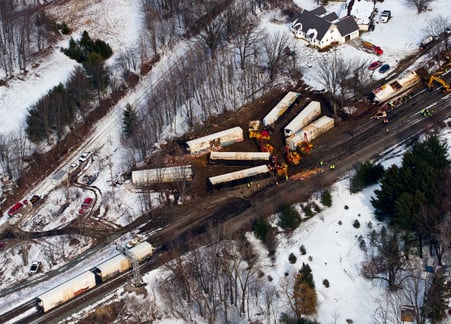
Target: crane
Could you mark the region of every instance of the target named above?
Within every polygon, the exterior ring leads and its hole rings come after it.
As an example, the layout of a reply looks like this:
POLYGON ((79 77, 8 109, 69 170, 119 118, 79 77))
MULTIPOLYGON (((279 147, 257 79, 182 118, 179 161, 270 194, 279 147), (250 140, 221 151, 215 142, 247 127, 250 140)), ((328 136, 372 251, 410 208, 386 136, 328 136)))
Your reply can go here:
POLYGON ((445 81, 437 76, 433 75, 431 75, 428 82, 427 87, 430 89, 432 89, 434 81, 441 85, 442 86, 444 91, 449 92, 451 92, 451 88, 450 87, 445 81))
POLYGON ((306 132, 304 132, 304 138, 302 142, 300 143, 299 148, 301 152, 306 153, 310 153, 313 147, 313 145, 309 140, 306 132))

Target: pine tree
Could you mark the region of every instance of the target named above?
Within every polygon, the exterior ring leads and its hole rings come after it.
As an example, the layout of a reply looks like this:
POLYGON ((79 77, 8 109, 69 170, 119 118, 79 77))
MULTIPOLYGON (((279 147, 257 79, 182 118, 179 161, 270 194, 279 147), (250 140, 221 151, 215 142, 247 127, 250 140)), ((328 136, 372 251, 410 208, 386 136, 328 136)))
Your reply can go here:
POLYGON ((127 104, 123 112, 123 132, 126 138, 130 136, 134 133, 136 125, 137 120, 137 116, 136 113, 130 104, 127 104))
POLYGON ((424 304, 424 310, 425 314, 431 321, 431 323, 437 323, 445 317, 448 304, 447 300, 451 297, 450 286, 446 284, 446 283, 442 275, 436 273, 433 278, 431 286, 427 292, 424 304))
POLYGON ((302 267, 297 273, 293 289, 293 293, 295 309, 296 314, 299 320, 303 315, 311 315, 316 313, 317 307, 317 296, 315 286, 311 269, 309 265, 303 263, 302 267))

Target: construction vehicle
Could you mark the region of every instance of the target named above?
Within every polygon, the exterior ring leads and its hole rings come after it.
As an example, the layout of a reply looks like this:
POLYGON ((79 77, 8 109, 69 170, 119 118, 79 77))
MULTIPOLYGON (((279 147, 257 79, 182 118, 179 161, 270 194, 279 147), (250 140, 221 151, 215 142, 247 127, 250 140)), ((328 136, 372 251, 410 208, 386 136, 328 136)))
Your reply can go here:
POLYGON ((276 156, 272 156, 272 160, 271 163, 270 168, 277 176, 278 177, 283 177, 287 178, 288 176, 288 165, 285 163, 279 163, 276 156))
POLYGON ((288 146, 285 147, 286 155, 286 160, 290 163, 294 165, 298 165, 300 163, 301 159, 301 158, 298 152, 294 151, 291 151, 288 146))
POLYGON ((288 165, 284 163, 276 165, 276 170, 278 178, 279 177, 285 177, 285 179, 288 175, 288 165))
POLYGON ((259 138, 260 142, 260 152, 268 152, 272 154, 273 150, 274 150, 273 146, 268 143, 266 143, 264 142, 265 138, 261 137, 259 138))
POLYGON ((313 147, 313 145, 308 139, 307 133, 305 131, 304 134, 304 140, 300 143, 298 147, 300 151, 301 152, 306 154, 310 153, 313 147))
POLYGON ((249 138, 254 138, 258 139, 269 140, 270 139, 270 135, 269 131, 265 130, 260 131, 256 130, 249 130, 249 138))
POLYGON ((451 89, 449 85, 442 79, 434 75, 431 75, 428 82, 427 87, 432 90, 434 82, 436 82, 440 85, 442 86, 444 92, 451 92, 451 89))
POLYGON ((362 44, 362 49, 370 53, 375 54, 379 56, 383 54, 383 52, 382 48, 371 43, 367 41, 363 41, 362 44))

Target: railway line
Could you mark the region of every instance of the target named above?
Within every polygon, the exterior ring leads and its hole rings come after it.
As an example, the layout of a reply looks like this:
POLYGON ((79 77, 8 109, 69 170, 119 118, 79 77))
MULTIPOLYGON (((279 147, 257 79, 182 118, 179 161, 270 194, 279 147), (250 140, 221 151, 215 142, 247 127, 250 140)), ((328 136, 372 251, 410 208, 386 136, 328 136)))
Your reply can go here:
MULTIPOLYGON (((313 158, 305 161, 311 164, 320 159, 326 160, 331 151, 335 151, 332 155, 334 162, 337 166, 337 170, 320 173, 307 180, 303 180, 301 187, 298 181, 288 181, 281 183, 279 187, 270 186, 256 192, 251 196, 244 198, 226 198, 222 192, 214 192, 208 195, 205 200, 184 206, 176 206, 162 210, 160 216, 166 219, 167 226, 158 231, 149 238, 153 244, 162 246, 163 250, 176 246, 181 247, 185 250, 195 247, 199 242, 199 237, 205 236, 210 228, 220 228, 220 234, 227 237, 231 237, 249 228, 255 218, 274 213, 281 203, 294 203, 309 195, 322 186, 332 184, 338 178, 353 168, 356 162, 373 158, 389 146, 416 137, 427 129, 435 127, 436 123, 451 116, 451 94, 443 98, 439 91, 433 91, 415 96, 413 100, 404 104, 391 113, 389 126, 391 130, 389 134, 385 134, 386 125, 380 121, 366 120, 361 123, 357 123, 358 127, 352 127, 355 120, 341 127, 341 137, 331 134, 337 141, 331 142, 326 135, 322 138, 323 143, 316 148, 313 158), (425 106, 434 107, 435 112, 432 118, 422 116, 418 111, 425 106), (353 128, 353 137, 342 131, 348 127, 353 128)), ((121 286, 128 280, 129 275, 125 274, 75 299, 71 303, 63 305, 54 312, 44 315, 34 314, 31 318, 27 318, 25 322, 31 322, 41 323, 63 318, 68 312, 73 313, 75 303, 81 308, 85 305, 89 305, 101 295, 109 293, 121 286)), ((30 301, 20 307, 0 316, 0 322, 12 318, 25 311, 30 306, 30 301)), ((161 265, 163 261, 156 256, 154 260, 141 266, 143 272, 152 270, 161 265)), ((142 231, 150 231, 154 224, 142 227, 142 231)), ((144 224, 149 220, 144 218, 139 223, 144 224)))
MULTIPOLYGON (((196 245, 196 238, 203 235, 209 228, 221 226, 225 236, 230 236, 247 228, 257 216, 268 215, 274 212, 282 202, 293 203, 314 191, 321 185, 331 184, 339 177, 351 169, 356 161, 362 161, 394 143, 419 135, 424 129, 433 127, 433 123, 451 115, 446 110, 451 104, 451 98, 440 100, 444 106, 437 107, 433 119, 426 119, 418 113, 420 109, 434 104, 439 96, 437 90, 432 93, 420 92, 408 102, 395 109, 390 115, 389 133, 384 133, 387 126, 380 122, 361 119, 342 126, 319 140, 311 159, 305 159, 304 167, 314 167, 320 160, 333 161, 337 166, 336 171, 322 173, 308 180, 303 180, 301 187, 297 181, 286 181, 277 188, 269 186, 248 197, 231 198, 221 193, 212 193, 207 197, 208 201, 195 203, 180 207, 176 206, 161 211, 160 218, 165 217, 164 227, 150 237, 152 244, 160 245, 165 249, 175 245, 182 246, 187 242, 193 242, 184 246, 186 250, 196 245)), ((121 286, 128 280, 130 273, 125 273, 60 307, 53 312, 45 314, 34 314, 19 321, 25 323, 48 323, 64 318, 66 313, 75 311, 93 303, 100 296, 107 294, 121 286)), ((116 127, 119 120, 118 114, 112 114, 102 128, 97 130, 85 144, 84 147, 97 145, 103 136, 112 126, 116 127)), ((0 322, 4 322, 25 313, 35 302, 31 300, 7 313, 0 315, 0 322)), ((129 227, 120 230, 108 240, 116 238, 130 228, 148 223, 150 216, 146 215, 129 227)), ((140 271, 145 272, 156 268, 164 262, 160 259, 156 258, 142 265, 140 271)), ((151 90, 156 83, 155 78, 136 98, 133 105, 140 105, 144 100, 146 92, 151 90)), ((155 223, 143 227, 142 230, 151 231, 156 228, 155 223)), ((68 229, 55 230, 55 233, 67 233, 68 229)), ((51 231, 35 235, 52 235, 51 231)))

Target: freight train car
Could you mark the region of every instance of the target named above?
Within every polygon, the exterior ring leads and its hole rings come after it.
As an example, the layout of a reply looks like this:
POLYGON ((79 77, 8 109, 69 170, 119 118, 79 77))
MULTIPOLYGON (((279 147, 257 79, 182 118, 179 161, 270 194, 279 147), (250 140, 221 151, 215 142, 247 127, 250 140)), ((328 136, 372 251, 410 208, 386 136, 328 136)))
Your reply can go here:
POLYGON ((101 283, 106 281, 111 278, 116 276, 121 273, 125 272, 131 268, 131 260, 124 255, 120 254, 115 256, 108 260, 102 263, 92 270, 96 274, 97 283, 101 283))
POLYGON ((316 101, 311 101, 284 129, 285 138, 294 134, 310 123, 321 115, 321 106, 320 102, 316 101))
POLYGON ((263 124, 266 128, 267 127, 273 126, 280 117, 293 105, 298 101, 301 95, 302 94, 290 91, 283 97, 263 119, 263 124))
MULTIPOLYGON (((132 266, 131 260, 126 256, 121 254, 116 256, 115 256, 100 264, 95 268, 92 271, 96 274, 96 278, 98 283, 104 282, 111 278, 116 276, 129 270, 132 266)), ((134 256, 137 261, 141 262, 149 258, 153 255, 154 248, 150 243, 146 242, 142 242, 129 250, 134 256)))
POLYGON ((237 185, 243 183, 250 182, 250 181, 265 177, 270 175, 270 170, 267 165, 261 165, 254 167, 245 169, 216 176, 208 178, 209 186, 211 187, 218 188, 237 185))
POLYGON ((296 150, 298 146, 305 140, 305 134, 308 140, 310 141, 318 137, 329 130, 334 127, 334 119, 327 116, 323 116, 306 126, 298 132, 291 136, 286 138, 286 144, 290 150, 296 150))
POLYGON ((406 70, 396 79, 384 84, 372 91, 369 97, 373 102, 378 103, 383 103, 395 97, 405 93, 412 88, 418 83, 420 82, 420 76, 415 72, 410 70, 406 70))
POLYGON ((144 241, 130 249, 131 254, 133 254, 135 258, 136 259, 140 262, 141 262, 153 256, 154 250, 153 246, 149 243, 145 241, 144 241))
POLYGON ((95 287, 96 285, 96 281, 94 273, 90 271, 87 271, 44 293, 37 297, 37 306, 39 310, 45 312, 58 306, 70 300, 95 287))
POLYGON ((270 152, 211 152, 209 159, 210 163, 236 164, 253 164, 270 163, 270 152))
POLYGON ((244 140, 243 132, 242 127, 235 127, 218 132, 199 138, 192 140, 186 142, 187 150, 193 154, 197 154, 204 153, 239 142, 244 140))
MULTIPOLYGON (((106 281, 117 275, 125 272, 132 268, 132 262, 124 255, 117 255, 95 267, 94 269, 85 272, 42 294, 36 298, 36 304, 39 311, 46 312, 74 298, 95 287, 96 285, 106 281)), ((129 250, 136 260, 141 262, 153 256, 154 250, 153 246, 149 243, 144 241, 129 250)))
POLYGON ((159 183, 168 183, 182 181, 191 181, 193 176, 192 165, 186 165, 184 166, 180 166, 161 168, 151 169, 132 171, 132 183, 136 186, 142 186, 151 185, 159 183))

